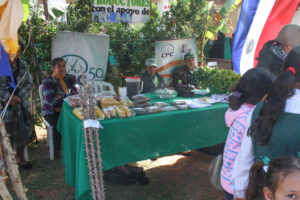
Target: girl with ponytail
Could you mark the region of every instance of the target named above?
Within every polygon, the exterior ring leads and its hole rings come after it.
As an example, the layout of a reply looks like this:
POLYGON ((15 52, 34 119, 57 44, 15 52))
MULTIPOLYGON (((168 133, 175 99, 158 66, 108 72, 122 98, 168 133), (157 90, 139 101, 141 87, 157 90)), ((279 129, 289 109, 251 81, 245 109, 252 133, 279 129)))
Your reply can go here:
POLYGON ((249 200, 261 199, 270 200, 284 200, 293 199, 300 200, 300 189, 299 185, 300 181, 300 159, 290 156, 288 157, 280 157, 272 160, 269 164, 269 166, 265 166, 263 162, 261 161, 256 162, 251 168, 250 172, 248 188, 246 194, 246 199, 249 200))
POLYGON ((221 171, 221 184, 224 189, 225 193, 226 200, 233 200, 233 192, 229 185, 231 180, 232 170, 236 156, 240 149, 241 142, 243 137, 246 132, 246 119, 250 112, 257 103, 261 101, 268 92, 270 88, 273 81, 273 76, 269 71, 262 68, 255 68, 247 71, 241 78, 238 83, 233 90, 232 94, 229 98, 229 108, 225 115, 225 119, 226 125, 230 128, 226 142, 223 155, 223 165, 221 171))
POLYGON ((300 152, 300 74, 300 46, 295 46, 288 55, 284 67, 284 72, 280 74, 274 83, 265 101, 266 102, 259 103, 253 111, 249 115, 247 122, 248 129, 247 134, 243 139, 239 155, 237 156, 233 171, 233 178, 232 186, 234 189, 235 198, 239 199, 244 199, 246 190, 248 184, 249 172, 250 168, 255 160, 260 160, 264 157, 274 158, 282 156, 297 156, 297 153, 300 152))

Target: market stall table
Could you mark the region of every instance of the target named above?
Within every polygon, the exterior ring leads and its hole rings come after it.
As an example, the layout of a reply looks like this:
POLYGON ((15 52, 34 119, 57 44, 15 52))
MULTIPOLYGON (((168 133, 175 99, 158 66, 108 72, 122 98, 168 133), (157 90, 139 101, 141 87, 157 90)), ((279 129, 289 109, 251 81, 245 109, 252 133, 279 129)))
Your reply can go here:
MULTIPOLYGON (((171 111, 145 115, 141 115, 130 118, 118 119, 118 118, 100 121, 104 129, 99 130, 104 171, 114 167, 143 160, 195 149, 216 145, 224 142, 227 136, 228 129, 225 124, 224 119, 224 114, 229 105, 225 103, 218 103, 208 107, 194 109, 171 111)), ((82 122, 72 112, 72 108, 65 101, 58 122, 58 130, 62 135, 62 161, 65 168, 65 175, 66 183, 75 187, 75 199, 82 200, 92 199, 89 181, 87 162, 85 156, 83 130, 82 122)), ((162 101, 153 94, 148 95, 153 101, 162 101)), ((172 99, 163 101, 170 103, 177 97, 172 99)))

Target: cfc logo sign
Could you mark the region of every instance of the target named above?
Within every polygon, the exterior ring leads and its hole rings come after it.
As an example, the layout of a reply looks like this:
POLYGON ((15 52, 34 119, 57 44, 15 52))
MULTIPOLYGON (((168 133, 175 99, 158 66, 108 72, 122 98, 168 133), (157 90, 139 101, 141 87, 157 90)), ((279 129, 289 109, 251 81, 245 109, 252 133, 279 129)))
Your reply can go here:
POLYGON ((162 58, 173 57, 174 55, 174 46, 171 44, 167 44, 163 46, 162 45, 161 52, 161 56, 162 58))

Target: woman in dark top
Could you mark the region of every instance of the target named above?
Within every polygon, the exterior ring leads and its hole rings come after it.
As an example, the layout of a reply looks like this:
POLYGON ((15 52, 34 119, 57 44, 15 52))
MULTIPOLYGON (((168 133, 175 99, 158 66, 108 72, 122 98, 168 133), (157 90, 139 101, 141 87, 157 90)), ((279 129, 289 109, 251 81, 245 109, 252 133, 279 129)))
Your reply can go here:
POLYGON ((277 76, 281 73, 283 72, 283 65, 286 59, 287 55, 291 50, 294 46, 300 45, 300 26, 293 24, 288 24, 281 29, 276 39, 268 41, 263 47, 259 54, 257 67, 260 67, 268 69, 271 72, 277 76))
POLYGON ((59 152, 61 148, 61 136, 58 132, 56 128, 58 119, 61 109, 63 102, 63 98, 71 94, 76 94, 77 92, 75 86, 76 82, 76 78, 74 75, 66 74, 66 70, 65 61, 61 58, 56 58, 52 60, 52 64, 51 68, 53 73, 44 81, 42 91, 44 99, 43 98, 42 114, 45 119, 52 127, 53 131, 54 153, 54 159, 59 159, 59 152))

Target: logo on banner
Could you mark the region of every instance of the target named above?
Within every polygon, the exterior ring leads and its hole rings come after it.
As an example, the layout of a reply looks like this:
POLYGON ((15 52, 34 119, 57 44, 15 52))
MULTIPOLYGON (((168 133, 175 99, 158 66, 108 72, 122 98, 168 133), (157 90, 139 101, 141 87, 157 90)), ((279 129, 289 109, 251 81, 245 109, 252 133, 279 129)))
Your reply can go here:
POLYGON ((187 53, 191 53, 192 51, 192 49, 189 44, 182 44, 182 47, 180 48, 182 56, 183 55, 187 53))
POLYGON ((95 79, 97 80, 103 78, 103 68, 89 67, 88 63, 83 57, 76 55, 72 54, 68 54, 61 57, 65 60, 66 63, 67 73, 75 75, 78 78, 76 79, 80 79, 81 77, 82 72, 84 72, 88 77, 88 81, 91 81, 95 79))
POLYGON ((250 52, 252 51, 254 47, 254 43, 255 43, 253 39, 251 39, 248 44, 246 50, 246 54, 252 53, 250 52))
POLYGON ((162 45, 161 52, 161 56, 162 58, 173 57, 174 55, 174 46, 171 44, 167 44, 163 46, 162 45))

